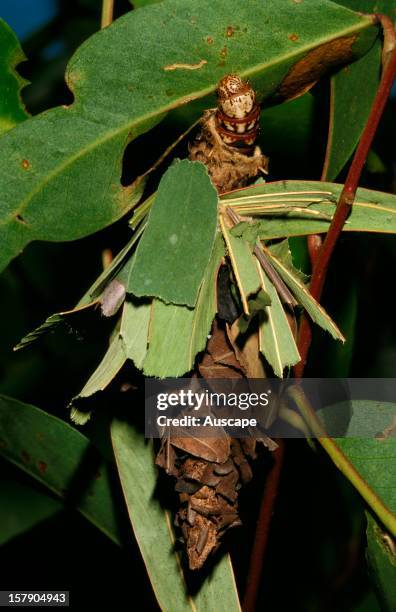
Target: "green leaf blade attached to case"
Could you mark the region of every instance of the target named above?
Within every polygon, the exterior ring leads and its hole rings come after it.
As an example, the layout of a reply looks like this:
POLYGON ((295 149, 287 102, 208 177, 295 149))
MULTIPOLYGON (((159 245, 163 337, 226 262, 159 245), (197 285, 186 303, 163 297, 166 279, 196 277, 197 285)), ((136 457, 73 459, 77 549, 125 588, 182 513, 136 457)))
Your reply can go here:
POLYGON ((210 180, 204 165, 200 163, 184 160, 176 163, 170 167, 161 180, 155 201, 150 211, 146 229, 138 245, 127 288, 128 292, 138 297, 156 297, 169 304, 185 305, 191 307, 195 305, 204 273, 210 258, 215 237, 217 221, 217 193, 210 180))

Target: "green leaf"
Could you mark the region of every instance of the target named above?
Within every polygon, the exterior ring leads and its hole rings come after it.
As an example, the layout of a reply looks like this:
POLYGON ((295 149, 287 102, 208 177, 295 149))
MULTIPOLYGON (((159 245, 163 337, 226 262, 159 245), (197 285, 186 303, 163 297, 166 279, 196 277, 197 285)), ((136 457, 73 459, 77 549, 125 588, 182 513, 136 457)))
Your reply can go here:
POLYGON ((394 611, 394 606, 396 599, 396 556, 394 551, 391 547, 391 543, 388 536, 383 532, 373 517, 367 512, 367 546, 366 555, 370 576, 373 583, 383 611, 390 612, 394 611))
POLYGON ((124 302, 121 324, 120 335, 127 358, 132 360, 136 368, 141 369, 147 353, 148 339, 150 318, 152 303, 149 301, 136 298, 132 296, 124 302))
POLYGON ((324 424, 326 430, 329 435, 333 437, 366 438, 372 438, 383 431, 392 424, 393 417, 396 416, 396 404, 389 402, 378 402, 370 400, 355 400, 336 403, 319 410, 316 414, 320 417, 324 424))
POLYGON ((381 52, 381 43, 379 39, 366 55, 355 62, 341 69, 331 80, 330 120, 328 142, 324 168, 322 176, 324 180, 334 180, 341 171, 349 159, 358 143, 368 118, 380 80, 381 52))
POLYGON ((127 244, 116 256, 108 267, 104 269, 100 275, 82 297, 73 310, 51 314, 39 327, 30 332, 15 346, 14 350, 18 350, 25 347, 39 339, 44 335, 53 331, 63 323, 72 327, 74 318, 78 318, 80 314, 98 305, 100 296, 112 279, 116 278, 125 285, 129 272, 129 268, 132 262, 132 256, 128 260, 127 257, 143 231, 144 227, 143 224, 135 233, 127 244))
POLYGON ((246 333, 253 319, 258 315, 264 312, 266 307, 271 305, 271 299, 268 293, 267 293, 262 289, 260 289, 256 296, 248 299, 249 312, 250 312, 249 316, 245 315, 239 318, 238 325, 239 332, 243 334, 246 333))
POLYGON ((35 407, 5 396, 0 396, 0 454, 18 467, 43 484, 60 498, 71 503, 92 523, 117 544, 120 540, 117 519, 117 509, 113 504, 110 466, 100 457, 87 438, 63 421, 35 407))
MULTIPOLYGON (((366 501, 377 515, 386 525, 392 534, 396 537, 396 485, 394 477, 396 466, 396 439, 394 432, 396 409, 395 403, 366 400, 354 400, 329 406, 318 412, 331 435, 342 436, 333 438, 336 446, 343 454, 357 475, 355 481, 351 480, 354 485, 364 496, 366 501), (359 489, 360 483, 364 483, 365 491, 359 489)), ((349 478, 351 473, 347 470, 343 473, 349 478)), ((338 456, 334 455, 333 459, 338 463, 338 456)))
POLYGON ((134 8, 139 8, 153 4, 155 4, 160 2, 163 0, 130 0, 130 1, 134 8))
MULTIPOLYGON (((329 137, 322 177, 325 180, 334 180, 348 161, 358 143, 369 116, 372 104, 380 82, 381 70, 381 53, 382 41, 378 39, 374 45, 364 57, 338 71, 331 79, 330 115, 329 122, 329 137)), ((394 0, 378 0, 373 4, 372 0, 341 0, 336 3, 350 9, 364 13, 377 13, 386 14, 394 20, 394 0)))
POLYGON ((100 391, 103 391, 111 382, 121 369, 125 362, 127 357, 124 349, 124 345, 118 332, 116 332, 111 339, 109 347, 103 358, 82 389, 72 400, 70 404, 71 411, 70 414, 72 421, 79 425, 84 425, 90 418, 90 411, 85 412, 75 405, 79 400, 89 397, 100 391))
POLYGON ((26 347, 39 339, 44 335, 55 330, 56 328, 65 323, 71 327, 73 326, 73 320, 78 319, 81 314, 95 307, 98 303, 98 301, 94 301, 68 311, 52 314, 37 328, 30 332, 20 340, 20 341, 14 348, 15 351, 26 347))
POLYGON ((0 547, 11 539, 24 533, 43 521, 55 515, 63 507, 60 501, 25 482, 21 482, 15 479, 13 475, 2 469, 0 477, 0 485, 2 493, 2 500, 0 506, 0 547))
POLYGON ((32 240, 73 240, 94 232, 118 219, 130 209, 140 196, 133 187, 125 188, 120 183, 122 157, 127 143, 157 125, 171 109, 213 93, 220 78, 232 70, 250 78, 261 100, 277 91, 284 97, 292 97, 306 88, 313 69, 309 61, 304 64, 306 72, 291 68, 317 47, 321 45, 321 62, 315 64, 321 70, 363 54, 371 47, 378 31, 370 19, 352 12, 326 0, 306 0, 302 3, 274 0, 259 3, 254 0, 219 0, 215 4, 210 0, 167 0, 140 10, 132 11, 94 35, 80 47, 69 63, 65 79, 75 98, 72 106, 53 109, 26 121, 3 135, 0 150, 0 188, 2 207, 0 240, 3 245, 0 270, 32 240), (333 42, 340 37, 344 39, 343 53, 335 61, 333 42))
POLYGON ((220 216, 221 227, 226 244, 229 257, 231 261, 232 267, 239 290, 245 315, 250 316, 249 303, 248 297, 258 292, 261 286, 261 280, 257 266, 257 261, 253 255, 251 246, 247 239, 235 236, 228 230, 222 217, 220 216))
POLYGON ((291 386, 288 392, 298 407, 304 419, 315 436, 326 451, 336 466, 352 484, 391 534, 396 538, 396 486, 394 477, 396 465, 395 403, 362 400, 354 400, 329 406, 317 414, 312 409, 304 394, 298 386, 291 386), (330 436, 323 425, 323 420, 326 426, 330 424, 330 436), (337 436, 341 434, 345 437, 331 437, 335 429, 337 436), (373 435, 378 426, 378 431, 373 435))
POLYGON ((319 349, 321 357, 321 367, 328 378, 346 378, 349 376, 354 350, 356 331, 356 323, 358 314, 359 302, 359 294, 358 287, 359 283, 356 277, 348 277, 347 286, 343 286, 340 301, 334 312, 334 316, 343 332, 345 336, 346 340, 344 344, 338 343, 328 343, 323 350, 319 349))
MULTIPOLYGON (((315 218, 312 214, 290 210, 291 205, 301 207, 301 203, 297 199, 302 198, 313 201, 308 207, 310 211, 317 211, 332 216, 335 210, 335 204, 341 192, 343 186, 335 183, 303 181, 278 181, 244 189, 222 197, 221 202, 232 200, 232 208, 236 206, 238 201, 238 214, 254 215, 265 218, 257 222, 257 232, 261 239, 269 239, 308 235, 316 233, 326 233, 329 227, 329 221, 315 218), (252 204, 240 199, 262 194, 282 194, 272 198, 266 197, 261 200, 257 197, 254 202, 256 212, 252 212, 252 204), (275 201, 279 202, 275 213, 271 209, 275 201), (303 192, 314 190, 318 193, 310 195, 303 192), (257 211, 258 203, 263 203, 261 212, 257 211), (298 195, 289 196, 288 192, 298 192, 298 195), (284 212, 278 212, 281 207, 285 208, 284 212), (324 199, 318 203, 314 199, 324 199), (322 191, 321 197, 318 191, 322 191), (272 203, 267 202, 270 198, 272 203)), ((396 233, 396 195, 365 189, 359 187, 351 214, 342 230, 348 232, 363 232, 396 233)))
POLYGON ((130 254, 132 249, 144 230, 146 224, 142 224, 134 233, 132 237, 126 245, 114 258, 111 263, 100 275, 79 301, 76 307, 88 304, 100 296, 100 295, 113 278, 119 275, 119 280, 125 284, 126 284, 123 274, 124 269, 129 267, 130 258, 126 259, 130 254))
POLYGON ((167 303, 186 305, 191 307, 195 305, 204 273, 210 258, 216 233, 217 219, 217 193, 209 178, 206 168, 202 163, 183 160, 172 165, 162 177, 154 203, 151 208, 146 228, 137 248, 127 288, 128 292, 139 297, 156 297, 167 303))
POLYGON ((276 376, 283 377, 283 372, 286 367, 294 365, 299 362, 301 358, 296 345, 290 326, 276 290, 262 269, 259 270, 261 278, 263 290, 270 296, 271 302, 271 306, 266 306, 264 312, 265 318, 261 320, 259 330, 260 346, 260 350, 272 368, 276 376))
MULTIPOLYGON (((396 468, 396 437, 391 437, 383 440, 377 439, 351 438, 348 437, 344 438, 337 438, 335 441, 344 454, 353 465, 363 480, 367 483, 376 497, 380 499, 393 523, 393 535, 396 536, 396 487, 394 475, 396 468)), ((376 506, 372 508, 376 512, 376 506)))
POLYGON ((259 143, 263 151, 269 157, 271 174, 277 175, 284 168, 293 168, 293 176, 300 176, 301 172, 305 170, 304 166, 312 153, 312 139, 315 128, 315 95, 308 91, 306 94, 278 105, 263 108, 261 113, 259 143))
POLYGON ((265 249, 271 260, 273 266, 296 298, 299 303, 303 306, 313 321, 325 330, 328 331, 333 338, 343 341, 346 341, 341 332, 323 308, 311 295, 297 274, 295 274, 285 265, 272 254, 271 250, 265 249))
POLYGON ((195 594, 189 594, 184 577, 180 559, 175 549, 176 539, 172 526, 172 520, 156 496, 157 474, 153 459, 152 445, 144 440, 143 436, 127 423, 114 419, 111 430, 114 452, 131 524, 145 564, 158 604, 162 610, 177 612, 195 611, 202 612, 213 610, 220 612, 240 612, 237 591, 229 557, 225 556, 216 565, 195 594))
POLYGON ((152 308, 149 337, 149 348, 143 364, 143 370, 146 375, 160 378, 181 376, 192 369, 196 355, 205 348, 213 320, 217 311, 216 288, 216 282, 217 274, 224 251, 223 241, 220 234, 217 235, 211 259, 207 267, 196 305, 194 309, 170 304, 166 304, 159 300, 154 299, 152 308))
POLYGON ((293 263, 292 255, 289 244, 289 242, 286 238, 285 240, 269 246, 269 249, 274 257, 275 257, 287 268, 294 274, 294 276, 298 277, 303 284, 307 283, 309 279, 309 276, 305 274, 300 270, 295 267, 293 263))
POLYGON ((1 93, 0 100, 0 133, 7 131, 26 119, 28 115, 21 100, 21 90, 27 82, 16 72, 15 67, 26 59, 15 34, 5 21, 0 18, 0 89, 1 93))

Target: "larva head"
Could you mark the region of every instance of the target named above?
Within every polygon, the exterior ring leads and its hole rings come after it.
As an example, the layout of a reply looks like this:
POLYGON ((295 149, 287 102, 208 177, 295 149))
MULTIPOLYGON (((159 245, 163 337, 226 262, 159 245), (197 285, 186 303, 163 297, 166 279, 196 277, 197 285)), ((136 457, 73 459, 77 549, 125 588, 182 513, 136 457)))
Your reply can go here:
POLYGON ((218 98, 218 103, 220 108, 224 114, 230 117, 238 119, 242 119, 251 112, 255 104, 256 95, 253 89, 247 82, 242 80, 238 75, 231 74, 224 77, 219 83, 217 92, 218 98))

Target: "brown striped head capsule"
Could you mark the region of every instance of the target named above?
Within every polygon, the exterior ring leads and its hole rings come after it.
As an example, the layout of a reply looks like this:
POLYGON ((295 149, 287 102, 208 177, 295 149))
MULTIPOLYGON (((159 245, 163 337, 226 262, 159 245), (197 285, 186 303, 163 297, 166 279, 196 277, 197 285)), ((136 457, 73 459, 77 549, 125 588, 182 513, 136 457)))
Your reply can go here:
POLYGON ((240 78, 238 75, 231 74, 224 77, 219 83, 217 91, 218 99, 218 108, 216 112, 216 127, 221 137, 226 144, 233 145, 251 146, 254 142, 257 135, 259 124, 260 107, 256 102, 256 95, 254 90, 249 83, 240 78))

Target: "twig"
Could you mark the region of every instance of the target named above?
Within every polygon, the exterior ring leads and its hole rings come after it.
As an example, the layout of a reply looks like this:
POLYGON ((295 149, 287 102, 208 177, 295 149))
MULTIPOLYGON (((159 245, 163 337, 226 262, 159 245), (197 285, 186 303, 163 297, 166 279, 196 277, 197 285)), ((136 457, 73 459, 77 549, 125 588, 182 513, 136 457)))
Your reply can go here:
POLYGON ((363 498, 374 511, 384 525, 392 535, 396 535, 396 519, 394 515, 386 506, 355 468, 331 437, 327 433, 310 404, 302 389, 299 385, 294 385, 288 391, 289 396, 293 399, 305 421, 308 425, 314 435, 337 467, 353 485, 363 498))
MULTIPOLYGON (((351 210, 362 171, 376 131, 396 75, 396 51, 394 47, 392 53, 388 55, 383 75, 373 103, 367 123, 357 148, 334 214, 333 218, 323 244, 318 253, 314 264, 310 287, 310 291, 313 297, 319 301, 321 296, 331 256, 346 220, 351 210)), ((298 347, 301 357, 300 363, 295 366, 294 373, 296 377, 302 377, 312 337, 310 326, 306 317, 304 316, 301 323, 299 336, 298 347)))
POLYGON ((271 520, 274 510, 284 457, 285 447, 284 441, 280 438, 277 442, 279 447, 273 452, 274 463, 268 475, 266 482, 256 527, 255 538, 252 550, 247 578, 247 586, 243 601, 242 607, 244 612, 254 612, 256 609, 256 603, 261 576, 264 556, 270 534, 271 520))
POLYGON ((102 29, 108 26, 112 23, 113 19, 114 7, 114 0, 103 0, 102 3, 101 26, 102 29))

